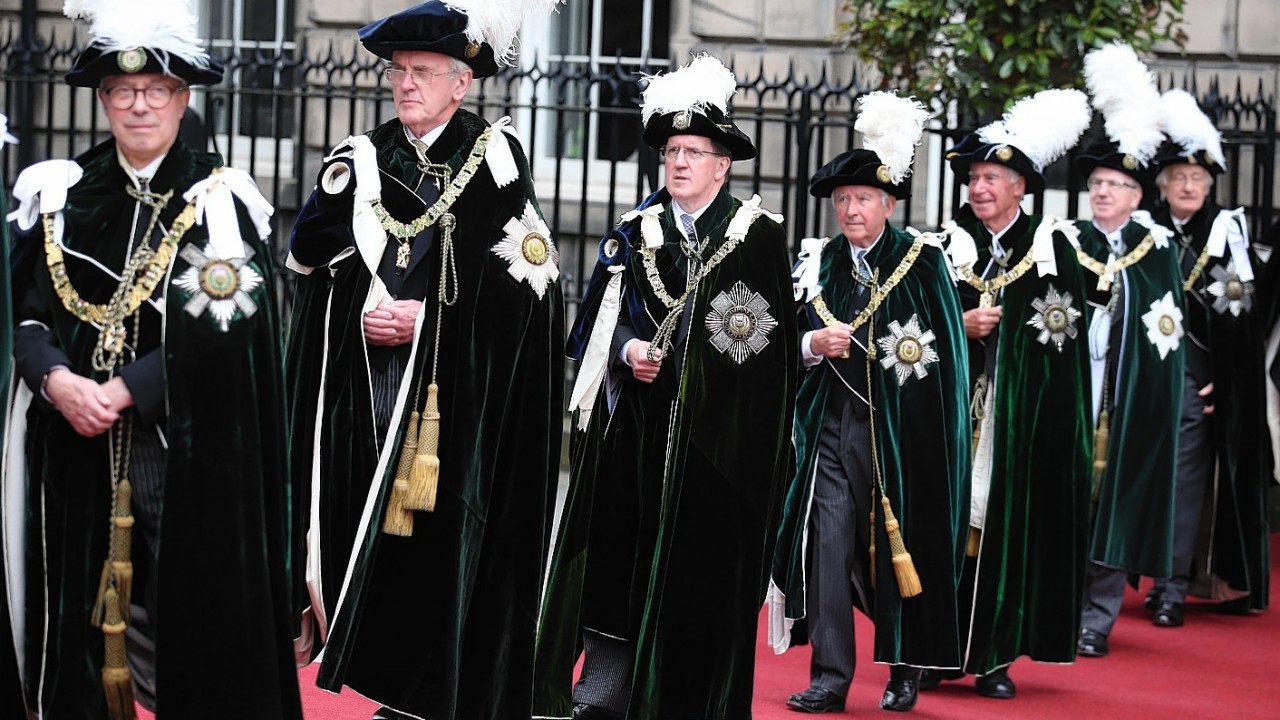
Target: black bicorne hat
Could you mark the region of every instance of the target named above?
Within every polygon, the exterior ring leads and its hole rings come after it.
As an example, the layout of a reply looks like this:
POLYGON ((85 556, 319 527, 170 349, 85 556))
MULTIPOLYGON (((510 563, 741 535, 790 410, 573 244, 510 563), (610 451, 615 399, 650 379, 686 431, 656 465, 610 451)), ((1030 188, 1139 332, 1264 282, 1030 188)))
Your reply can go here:
POLYGON ((470 67, 476 79, 494 76, 499 70, 494 48, 489 42, 474 40, 466 34, 471 20, 465 13, 438 0, 430 0, 367 25, 359 30, 359 39, 366 49, 379 57, 390 60, 395 51, 424 51, 437 53, 461 60, 470 67))
POLYGON ((836 188, 851 185, 874 187, 883 190, 898 199, 904 199, 910 196, 910 181, 909 177, 896 184, 893 183, 889 170, 876 153, 865 149, 858 149, 842 153, 815 172, 809 184, 809 193, 815 197, 830 197, 836 188))
POLYGON ((188 85, 212 85, 222 82, 224 71, 223 66, 217 61, 206 57, 206 64, 201 66, 180 57, 155 48, 141 47, 122 49, 109 49, 96 42, 82 52, 71 69, 65 76, 65 81, 72 86, 83 87, 100 87, 105 78, 111 76, 156 73, 165 74, 181 79, 188 85))
POLYGON ((1102 167, 1118 171, 1127 175, 1135 180, 1145 189, 1149 188, 1153 178, 1152 166, 1141 162, 1134 155, 1120 152, 1118 143, 1110 140, 1098 140, 1086 147, 1076 158, 1074 162, 1075 168, 1081 177, 1087 179, 1095 168, 1102 167))
POLYGON ((967 185, 970 166, 976 163, 988 162, 1003 165, 1017 171, 1026 180, 1026 193, 1037 193, 1045 188, 1045 178, 1026 154, 1011 144, 991 143, 981 140, 977 133, 971 133, 960 141, 946 156, 959 181, 967 185))
POLYGON ((672 135, 697 135, 707 137, 725 147, 734 161, 751 159, 757 156, 756 148, 749 138, 727 117, 715 107, 707 107, 704 112, 685 110, 654 115, 644 129, 642 138, 646 144, 656 149, 665 145, 672 135))

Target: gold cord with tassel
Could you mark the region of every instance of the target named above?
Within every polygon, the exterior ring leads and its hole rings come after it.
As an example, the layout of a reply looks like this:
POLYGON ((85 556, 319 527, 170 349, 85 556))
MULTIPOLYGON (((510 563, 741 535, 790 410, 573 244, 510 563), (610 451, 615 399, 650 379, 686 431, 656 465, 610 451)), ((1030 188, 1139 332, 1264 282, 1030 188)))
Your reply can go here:
POLYGON ((383 531, 388 534, 403 537, 412 536, 414 525, 413 512, 405 507, 405 501, 409 492, 409 482, 416 446, 418 413, 415 409, 411 415, 402 444, 402 448, 387 509, 384 518, 383 531))
POLYGON ((438 490, 440 461, 438 455, 440 428, 437 378, 443 310, 457 303, 459 289, 452 237, 456 222, 455 216, 446 212, 439 217, 441 266, 435 334, 432 349, 431 381, 428 385, 425 411, 417 411, 422 386, 420 380, 402 447, 393 486, 385 514, 383 528, 385 533, 407 537, 413 534, 413 511, 434 512, 438 490))
MULTIPOLYGON (((1103 380, 1100 401, 1100 410, 1096 427, 1094 431, 1091 488, 1090 493, 1091 509, 1096 505, 1107 465, 1107 457, 1109 450, 1109 416, 1111 385, 1110 369, 1113 364, 1109 347, 1104 363, 1103 380)), ((1111 298, 1107 306, 1107 312, 1113 313, 1118 302, 1121 283, 1116 281, 1111 287, 1111 298)))
MULTIPOLYGON (((880 497, 884 518, 884 527, 889 541, 892 564, 901 597, 908 598, 921 594, 922 587, 911 557, 907 551, 901 533, 900 524, 893 513, 880 468, 875 428, 876 416, 875 403, 869 403, 869 423, 872 467, 880 497)), ((874 320, 868 320, 868 333, 866 370, 868 395, 872 387, 872 366, 877 358, 874 339, 874 320)), ((875 514, 873 510, 872 515, 871 532, 873 539, 875 534, 875 514)), ((871 566, 875 565, 873 557, 871 566)))
MULTIPOLYGON (((971 415, 973 419, 972 448, 972 457, 976 459, 980 447, 982 423, 985 417, 985 406, 987 393, 991 390, 988 375, 984 372, 979 376, 974 385, 971 403, 971 415)), ((966 557, 976 558, 980 551, 982 529, 969 525, 965 550, 966 557)))
POLYGON ((131 674, 127 662, 127 653, 124 635, 131 604, 133 573, 131 558, 131 535, 134 523, 131 508, 132 487, 127 475, 130 460, 131 422, 127 416, 117 423, 112 461, 113 492, 109 538, 109 554, 104 566, 98 594, 90 618, 91 624, 100 628, 104 635, 104 661, 101 676, 110 720, 133 720, 135 716, 131 674))

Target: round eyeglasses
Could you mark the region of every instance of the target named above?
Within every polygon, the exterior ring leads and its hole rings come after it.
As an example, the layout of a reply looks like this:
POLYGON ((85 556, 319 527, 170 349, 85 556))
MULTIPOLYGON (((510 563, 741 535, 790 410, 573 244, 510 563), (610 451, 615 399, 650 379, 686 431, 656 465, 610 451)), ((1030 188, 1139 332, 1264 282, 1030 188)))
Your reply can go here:
POLYGON ((148 107, 152 109, 162 109, 168 105, 176 93, 188 90, 188 86, 171 87, 167 85, 152 85, 142 88, 137 88, 126 85, 120 85, 109 88, 105 88, 100 91, 107 99, 109 104, 117 110, 126 110, 134 107, 138 94, 143 96, 148 107))
POLYGON ((1089 179, 1086 184, 1089 190, 1100 190, 1104 189, 1111 190, 1119 190, 1120 188, 1135 189, 1139 187, 1137 184, 1106 179, 1089 179))

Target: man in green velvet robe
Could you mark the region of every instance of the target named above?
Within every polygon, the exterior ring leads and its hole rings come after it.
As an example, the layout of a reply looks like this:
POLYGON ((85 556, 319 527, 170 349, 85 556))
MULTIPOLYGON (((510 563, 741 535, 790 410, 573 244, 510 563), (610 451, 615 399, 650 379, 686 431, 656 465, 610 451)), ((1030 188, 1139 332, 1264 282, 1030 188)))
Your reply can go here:
POLYGON ((7 444, 6 502, 16 501, 5 509, 6 535, 20 541, 21 555, 9 555, 17 637, 27 706, 47 718, 132 718, 134 696, 164 717, 185 718, 243 717, 264 719, 301 718, 292 641, 297 628, 291 585, 290 514, 280 344, 269 233, 271 208, 247 174, 222 166, 222 157, 186 147, 177 135, 193 84, 219 83, 223 71, 194 41, 196 20, 177 2, 128 19, 98 9, 90 13, 92 42, 65 78, 73 86, 95 88, 113 136, 72 161, 50 160, 25 169, 16 184, 15 299, 17 385, 7 444))
POLYGON ((1086 178, 1093 220, 1079 223, 1079 261, 1096 281, 1090 292, 1089 334, 1094 422, 1094 455, 1091 485, 1093 512, 1090 558, 1086 572, 1078 654, 1105 657, 1109 651, 1109 636, 1119 615, 1128 573, 1168 576, 1171 565, 1176 444, 1185 352, 1181 279, 1171 232, 1137 209, 1150 178, 1149 156, 1136 156, 1126 150, 1141 151, 1126 139, 1124 148, 1116 141, 1099 141, 1077 156, 1076 168, 1086 178))
POLYGON ((571 483, 545 593, 539 639, 534 715, 554 718, 661 720, 672 718, 736 719, 750 717, 758 615, 764 595, 783 490, 791 471, 790 435, 798 358, 786 235, 778 219, 760 208, 758 197, 743 203, 724 188, 732 160, 754 158, 756 149, 725 114, 736 85, 730 72, 712 57, 700 56, 684 69, 652 79, 644 95, 644 141, 663 156, 667 186, 649 198, 602 240, 600 257, 569 342, 569 353, 581 362, 570 406, 576 410, 571 483), (581 680, 573 686, 574 662, 585 649, 581 680))
MULTIPOLYGON (((1072 245, 1064 234, 1074 225, 1056 218, 1027 215, 1018 207, 1024 194, 1044 189, 1043 168, 1073 144, 1089 123, 1087 99, 1079 91, 1049 90, 1018 102, 1001 121, 963 139, 948 155, 957 178, 968 185, 968 204, 946 229, 952 261, 964 282, 960 289, 969 349, 975 452, 965 579, 961 587, 962 617, 970 617, 964 670, 977 675, 977 691, 985 697, 1008 699, 1017 694, 1006 668, 1023 654, 1048 663, 1074 660, 1087 541, 1089 440, 1088 401, 1089 367, 1081 317, 1087 287, 1072 245)), ((931 673, 920 682, 924 689, 953 674, 931 673)))
MULTIPOLYGON (((832 239, 806 240, 794 276, 802 304, 800 352, 807 369, 799 390, 794 436, 799 466, 786 496, 769 596, 772 646, 780 653, 793 643, 811 642, 810 687, 789 699, 789 708, 812 713, 843 711, 855 668, 855 641, 849 607, 856 607, 876 622, 875 659, 893 666, 879 707, 904 712, 915 706, 920 667, 960 670, 963 650, 957 593, 964 558, 971 466, 967 350, 955 281, 940 245, 887 224, 898 199, 910 196, 906 174, 917 140, 907 132, 905 153, 887 155, 907 164, 892 170, 873 149, 873 136, 867 134, 863 149, 842 153, 816 173, 809 186, 812 196, 830 197, 843 233, 832 239)), ((879 98, 874 93, 863 102, 864 115, 879 98)))
POLYGON ((364 135, 349 138, 331 153, 294 229, 290 263, 300 274, 287 360, 294 428, 291 450, 296 481, 310 491, 309 556, 313 619, 325 649, 317 683, 334 692, 346 685, 384 705, 375 717, 528 718, 535 628, 559 471, 563 410, 563 314, 555 245, 538 209, 528 165, 506 123, 492 124, 459 107, 475 78, 493 75, 510 39, 479 43, 468 40, 467 27, 493 39, 479 21, 444 3, 432 0, 361 29, 364 47, 389 62, 382 75, 391 83, 398 116, 364 135))
POLYGON ((1223 172, 1225 160, 1217 130, 1186 91, 1170 90, 1163 95, 1166 127, 1171 139, 1156 156, 1157 183, 1163 202, 1154 213, 1157 221, 1174 230, 1186 300, 1187 357, 1179 438, 1172 577, 1158 579, 1145 602, 1156 626, 1175 627, 1183 625, 1185 596, 1192 594, 1222 602, 1228 611, 1242 613, 1265 609, 1269 601, 1269 541, 1266 497, 1270 448, 1266 441, 1262 313, 1254 300, 1254 277, 1259 266, 1249 244, 1243 211, 1222 209, 1211 199, 1215 176, 1223 172))

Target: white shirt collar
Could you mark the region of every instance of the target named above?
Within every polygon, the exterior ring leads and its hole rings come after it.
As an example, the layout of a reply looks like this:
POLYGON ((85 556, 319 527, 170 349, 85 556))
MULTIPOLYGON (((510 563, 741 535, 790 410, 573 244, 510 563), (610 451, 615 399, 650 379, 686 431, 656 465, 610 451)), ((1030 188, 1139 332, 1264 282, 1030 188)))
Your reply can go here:
POLYGON ((710 203, 693 212, 689 212, 682 207, 678 201, 673 198, 671 204, 672 217, 677 219, 675 225, 678 231, 687 239, 689 239, 683 228, 683 223, 678 220, 681 214, 687 214, 691 216, 695 222, 706 212, 710 205, 710 203))
POLYGON ((888 231, 888 223, 885 227, 872 243, 872 244, 864 248, 856 246, 846 240, 847 245, 849 249, 851 258, 856 262, 860 257, 864 257, 870 253, 876 246, 880 240, 888 231))
POLYGON ((137 189, 141 189, 139 178, 147 178, 149 181, 154 178, 156 172, 166 156, 167 153, 161 155, 141 168, 133 168, 125 158, 118 144, 116 150, 117 160, 137 189))
POLYGON ((406 125, 402 125, 406 136, 410 140, 411 144, 415 141, 421 141, 429 148, 442 135, 447 123, 438 126, 421 137, 416 136, 406 125))
POLYGON ((1017 222, 1020 218, 1022 214, 1019 207, 1012 220, 1005 226, 997 232, 992 232, 992 252, 995 257, 1003 258, 1007 252, 999 241, 1017 222))

